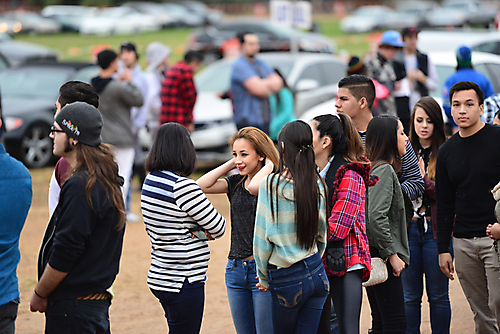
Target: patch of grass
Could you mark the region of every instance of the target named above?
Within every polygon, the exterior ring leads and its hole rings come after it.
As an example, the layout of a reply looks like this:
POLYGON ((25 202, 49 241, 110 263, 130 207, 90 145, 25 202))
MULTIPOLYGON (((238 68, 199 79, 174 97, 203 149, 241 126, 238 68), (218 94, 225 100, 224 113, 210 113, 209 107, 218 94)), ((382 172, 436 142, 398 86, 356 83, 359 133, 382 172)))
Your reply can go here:
POLYGON ((125 40, 135 44, 140 55, 139 62, 144 69, 146 65, 145 49, 152 42, 159 42, 163 43, 172 49, 171 63, 176 62, 182 58, 191 29, 185 28, 180 29, 169 29, 132 35, 91 36, 87 36, 76 33, 62 33, 51 35, 15 35, 16 40, 34 43, 49 47, 58 51, 60 59, 67 61, 91 61, 91 53, 93 48, 102 45, 119 51, 119 47, 125 40))
POLYGON ((371 34, 365 34, 361 33, 357 34, 345 34, 340 28, 340 20, 330 16, 322 16, 316 17, 315 21, 319 23, 320 28, 320 32, 328 37, 332 38, 337 45, 340 54, 357 55, 361 57, 365 56, 370 50, 370 44, 371 34))

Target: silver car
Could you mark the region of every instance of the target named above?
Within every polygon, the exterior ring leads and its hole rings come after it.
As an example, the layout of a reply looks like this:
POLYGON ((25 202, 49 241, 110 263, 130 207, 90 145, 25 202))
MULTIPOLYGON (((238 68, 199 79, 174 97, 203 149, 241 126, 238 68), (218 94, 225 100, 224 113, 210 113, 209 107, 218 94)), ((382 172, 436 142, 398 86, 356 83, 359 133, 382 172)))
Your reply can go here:
MULTIPOLYGON (((215 61, 195 76, 195 82, 198 92, 198 97, 194 109, 195 129, 191 137, 194 143, 200 162, 209 162, 222 161, 230 158, 228 140, 237 129, 233 121, 233 113, 231 100, 223 100, 218 97, 221 93, 228 91, 230 87, 231 68, 236 58, 215 61)), ((282 52, 261 54, 257 56, 273 68, 278 68, 285 78, 289 86, 295 94, 295 112, 297 117, 301 116, 305 111, 318 104, 334 98, 339 80, 346 75, 347 65, 341 58, 328 54, 316 54, 302 53, 294 54, 282 52)))

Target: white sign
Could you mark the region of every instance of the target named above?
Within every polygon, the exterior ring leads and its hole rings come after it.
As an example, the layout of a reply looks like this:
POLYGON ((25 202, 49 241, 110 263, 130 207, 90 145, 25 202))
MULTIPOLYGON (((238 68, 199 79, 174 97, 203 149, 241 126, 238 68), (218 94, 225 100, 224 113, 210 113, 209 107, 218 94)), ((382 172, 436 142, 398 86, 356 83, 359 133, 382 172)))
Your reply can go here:
POLYGON ((281 25, 292 26, 304 29, 311 29, 312 25, 312 6, 310 2, 306 1, 293 1, 275 0, 271 0, 270 3, 270 9, 271 21, 281 25))

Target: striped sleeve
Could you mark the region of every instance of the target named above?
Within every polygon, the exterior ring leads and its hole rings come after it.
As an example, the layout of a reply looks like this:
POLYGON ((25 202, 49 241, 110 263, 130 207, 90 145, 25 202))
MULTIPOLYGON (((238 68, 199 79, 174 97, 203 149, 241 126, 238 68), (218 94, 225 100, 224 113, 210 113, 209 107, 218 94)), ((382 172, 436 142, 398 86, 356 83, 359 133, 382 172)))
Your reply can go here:
POLYGON ((184 211, 202 227, 210 233, 212 237, 217 238, 222 237, 225 231, 226 222, 223 216, 216 210, 196 183, 195 181, 185 178, 186 179, 181 179, 174 185, 174 194, 175 200, 180 209, 184 211))
POLYGON ((398 174, 399 180, 403 189, 412 201, 422 196, 425 190, 425 185, 419 169, 418 162, 417 158, 409 140, 406 145, 406 154, 401 157, 402 165, 401 170, 398 174))
POLYGON ((254 257, 257 267, 257 272, 260 284, 265 287, 268 287, 267 266, 273 249, 273 245, 267 237, 267 229, 268 219, 272 219, 270 211, 270 195, 268 191, 267 183, 269 179, 265 177, 260 183, 256 213, 254 237, 254 245, 253 249, 254 257))

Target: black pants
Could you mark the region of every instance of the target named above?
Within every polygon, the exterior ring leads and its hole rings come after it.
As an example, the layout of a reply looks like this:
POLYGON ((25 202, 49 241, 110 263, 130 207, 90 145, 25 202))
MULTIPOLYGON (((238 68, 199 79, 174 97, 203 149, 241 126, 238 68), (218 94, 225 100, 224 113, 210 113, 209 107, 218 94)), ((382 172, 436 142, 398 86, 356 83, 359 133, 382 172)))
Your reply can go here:
POLYGON ((372 320, 372 327, 368 333, 375 334, 398 333, 403 334, 406 332, 406 319, 404 298, 402 281, 401 277, 394 276, 392 267, 389 261, 387 261, 388 270, 389 274, 386 282, 366 288, 368 298, 371 310, 372 320))
POLYGON ((17 317, 18 309, 18 305, 20 301, 18 297, 17 299, 6 304, 0 307, 0 334, 15 334, 15 321, 17 317))
POLYGON ((341 334, 359 334, 360 316, 362 301, 362 270, 356 270, 348 272, 342 276, 329 276, 330 286, 330 295, 333 300, 334 306, 336 311, 339 324, 339 329, 341 334))

